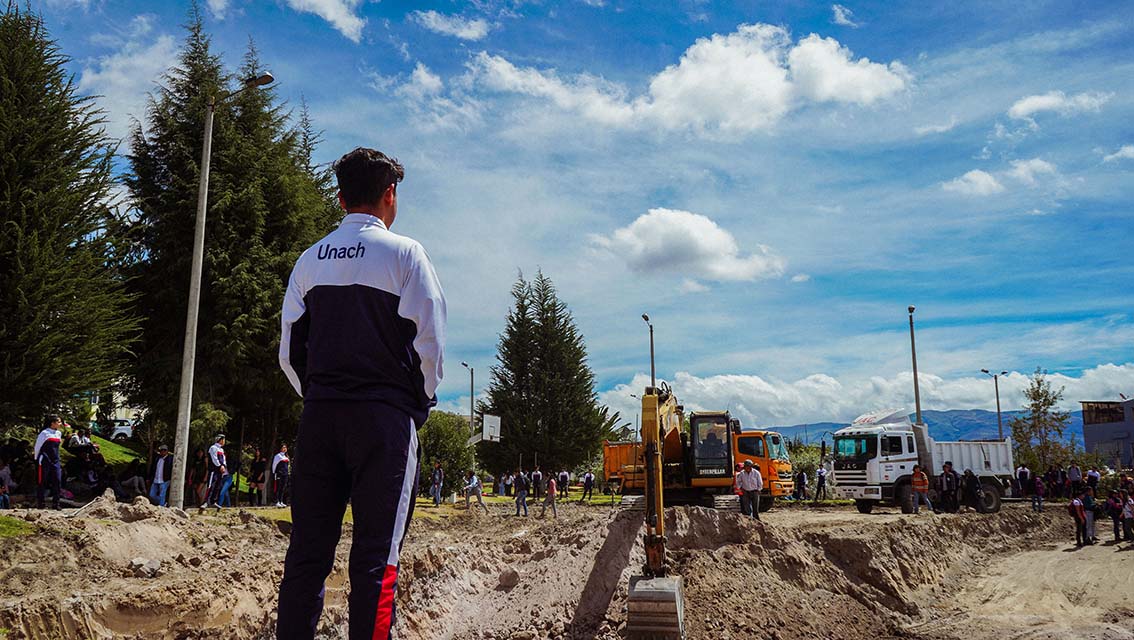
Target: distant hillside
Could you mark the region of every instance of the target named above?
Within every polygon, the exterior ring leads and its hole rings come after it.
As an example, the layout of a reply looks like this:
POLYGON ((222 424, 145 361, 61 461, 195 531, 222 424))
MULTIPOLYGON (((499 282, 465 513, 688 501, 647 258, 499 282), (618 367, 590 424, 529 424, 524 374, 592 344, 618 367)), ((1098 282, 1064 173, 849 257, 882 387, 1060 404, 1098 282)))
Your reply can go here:
MULTIPOLYGON (((938 440, 962 440, 995 439, 998 434, 996 412, 983 410, 946 410, 944 411, 923 411, 923 419, 928 426, 932 437, 938 440)), ((849 425, 847 423, 821 422, 808 424, 785 426, 767 427, 781 433, 791 440, 798 437, 810 443, 818 443, 826 433, 829 441, 831 436, 825 432, 833 432, 849 425)), ((1082 446, 1083 438, 1082 411, 1071 412, 1071 420, 1065 434, 1069 441, 1073 435, 1076 441, 1082 446)), ((1005 437, 1009 436, 1009 424, 1020 412, 1002 412, 1005 437)))

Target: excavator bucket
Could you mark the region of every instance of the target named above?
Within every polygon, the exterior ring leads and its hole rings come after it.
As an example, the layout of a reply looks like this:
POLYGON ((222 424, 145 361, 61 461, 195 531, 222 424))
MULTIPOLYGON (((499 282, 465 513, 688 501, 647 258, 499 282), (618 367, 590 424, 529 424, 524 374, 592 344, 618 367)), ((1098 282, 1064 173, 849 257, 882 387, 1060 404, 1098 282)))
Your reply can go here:
POLYGON ((681 577, 657 577, 633 576, 630 580, 628 600, 628 611, 626 631, 626 638, 633 640, 685 640, 684 618, 683 582, 681 577))

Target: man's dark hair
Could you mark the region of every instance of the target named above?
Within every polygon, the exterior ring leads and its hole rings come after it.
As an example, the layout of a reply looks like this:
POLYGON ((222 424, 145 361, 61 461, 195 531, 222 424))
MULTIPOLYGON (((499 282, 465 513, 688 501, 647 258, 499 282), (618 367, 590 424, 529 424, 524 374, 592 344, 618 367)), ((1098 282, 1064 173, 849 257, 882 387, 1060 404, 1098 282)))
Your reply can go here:
POLYGON ((44 417, 43 428, 45 429, 49 427, 56 422, 61 422, 61 418, 57 415, 51 414, 44 417))
POLYGON ((338 185, 344 204, 348 209, 352 207, 370 205, 378 202, 387 188, 400 182, 404 177, 404 167, 394 158, 388 156, 377 150, 359 147, 344 155, 332 165, 337 178, 338 185))

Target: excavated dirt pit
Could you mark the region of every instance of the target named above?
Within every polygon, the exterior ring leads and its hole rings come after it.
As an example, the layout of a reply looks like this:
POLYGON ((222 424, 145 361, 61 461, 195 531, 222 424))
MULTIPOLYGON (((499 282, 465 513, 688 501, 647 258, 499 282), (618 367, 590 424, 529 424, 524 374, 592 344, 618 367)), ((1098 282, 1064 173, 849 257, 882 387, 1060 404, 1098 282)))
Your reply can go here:
MULTIPOLYGON (((930 639, 1079 638, 1134 640, 1134 544, 1099 545, 1077 550, 1067 544, 1070 522, 1060 509, 1037 515, 1017 504, 996 515, 861 515, 848 508, 776 508, 759 523, 736 514, 691 507, 667 510, 670 558, 674 571, 684 577, 688 634, 691 639, 768 638, 917 638, 930 639)), ((35 524, 35 535, 6 539, 0 549, 0 638, 91 638, 225 638, 238 640, 274 637, 275 597, 287 543, 286 526, 240 510, 200 517, 138 503, 122 506, 101 498, 73 518, 53 513, 10 512, 35 524)), ((486 516, 459 512, 449 517, 416 518, 403 553, 399 581, 397 637, 404 639, 616 639, 623 636, 628 577, 643 563, 640 513, 567 504, 560 507, 560 519, 515 518, 502 508, 486 516)), ((347 525, 328 588, 319 638, 345 638, 346 568, 350 529, 347 525)))

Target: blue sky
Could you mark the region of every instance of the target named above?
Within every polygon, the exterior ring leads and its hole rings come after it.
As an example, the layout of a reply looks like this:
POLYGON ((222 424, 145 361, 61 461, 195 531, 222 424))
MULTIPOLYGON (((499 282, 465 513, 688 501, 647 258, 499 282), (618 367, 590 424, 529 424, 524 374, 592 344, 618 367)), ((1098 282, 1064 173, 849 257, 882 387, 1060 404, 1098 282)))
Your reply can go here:
MULTIPOLYGON (((602 400, 629 415, 649 372, 645 311, 655 323, 659 370, 689 407, 730 408, 751 425, 849 419, 867 410, 912 404, 906 305, 917 305, 919 364, 925 408, 995 408, 991 384, 978 369, 1010 370, 1001 387, 1005 408, 1019 407, 1025 376, 1039 366, 1057 374, 1069 402, 1134 392, 1134 3, 1098 3, 712 3, 689 0, 649 5, 608 1, 431 3, 346 0, 213 0, 201 3, 215 48, 235 68, 251 37, 277 79, 276 95, 295 106, 304 98, 324 138, 315 159, 327 163, 357 145, 374 146, 399 157, 407 167, 396 230, 421 240, 436 263, 450 301, 450 341, 441 406, 462 411, 468 401, 464 359, 476 366, 478 392, 484 387, 516 274, 542 268, 556 283, 586 337, 602 400)), ((100 95, 112 135, 121 136, 177 52, 189 3, 51 0, 33 3, 67 54, 82 91, 100 95)))

